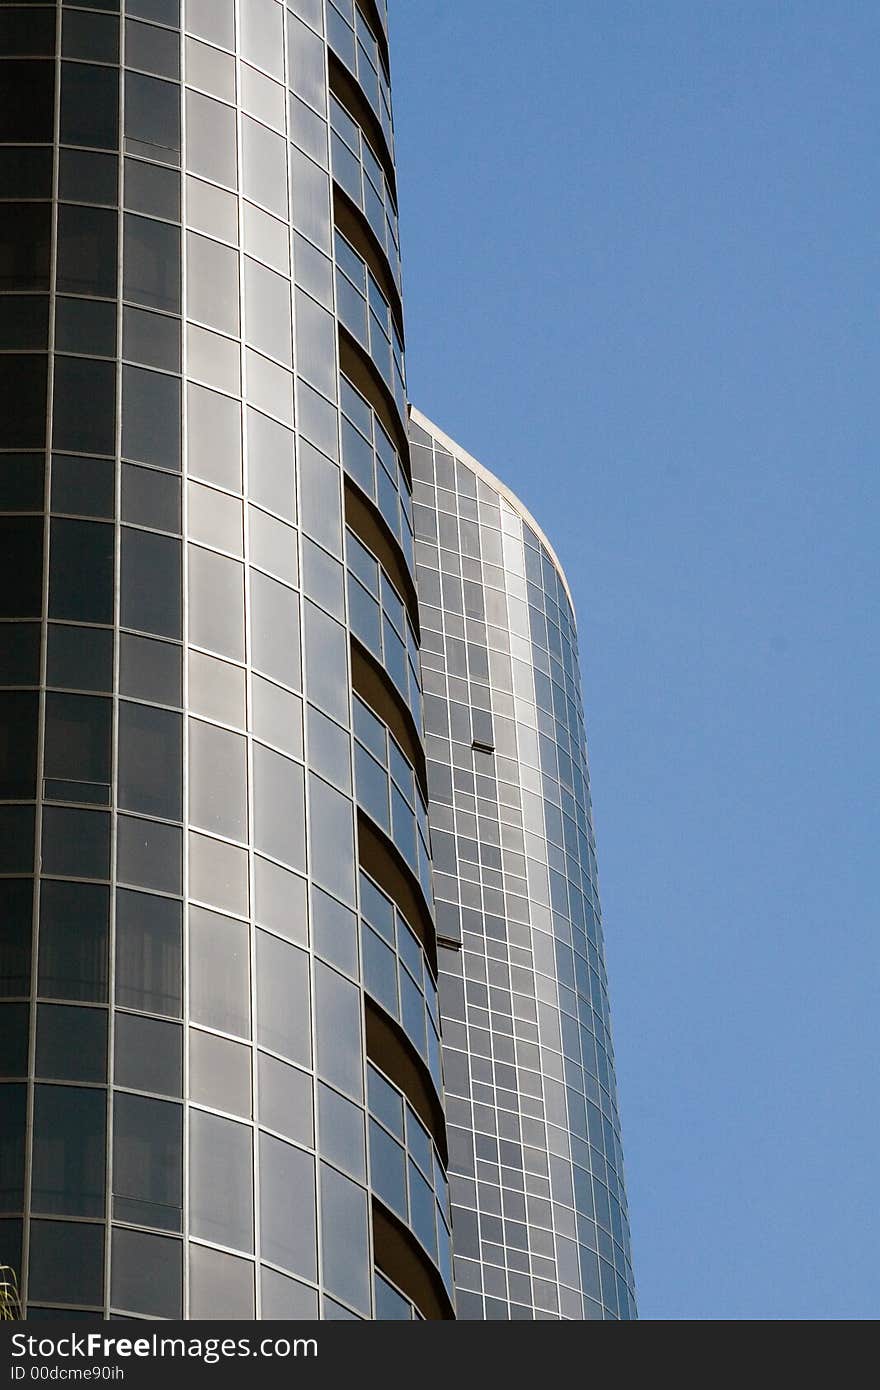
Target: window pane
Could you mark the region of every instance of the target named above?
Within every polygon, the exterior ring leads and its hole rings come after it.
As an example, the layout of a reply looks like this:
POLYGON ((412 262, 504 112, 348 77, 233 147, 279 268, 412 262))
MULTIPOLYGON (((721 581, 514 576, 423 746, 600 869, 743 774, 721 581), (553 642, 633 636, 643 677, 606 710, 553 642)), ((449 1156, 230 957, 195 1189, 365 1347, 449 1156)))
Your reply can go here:
POLYGON ((335 1164, 363 1181, 365 1170, 364 1145, 364 1114, 360 1108, 321 1083, 319 1087, 319 1120, 322 1155, 335 1164))
MULTIPOLYGON (((3 1086, 3 1104, 0 1108, 0 1212, 21 1212, 24 1206, 24 1156, 26 1128, 26 1110, 27 1088, 24 1084, 3 1086)), ((8 1229, 5 1222, 2 1229, 8 1229)))
POLYGON ((123 633, 120 638, 120 693, 160 703, 179 705, 181 701, 181 648, 171 643, 158 641, 123 633))
POLYGON ((190 1010, 192 1019, 213 1028, 245 1037, 250 1037, 250 978, 247 924, 198 907, 191 907, 189 915, 190 929, 190 1010))
POLYGON ((260 1045, 307 1066, 311 1063, 308 957, 304 951, 263 931, 257 930, 257 1039, 260 1045))
POLYGON ((299 598, 297 594, 279 583, 260 574, 252 573, 251 579, 252 621, 252 660, 256 668, 296 689, 301 687, 299 598))
POLYGON ((237 187, 236 166, 236 122, 234 109, 191 90, 186 90, 187 170, 232 188, 237 187))
POLYGON ((56 519, 51 524, 49 592, 49 616, 84 622, 111 623, 113 619, 114 532, 112 527, 97 522, 56 519))
POLYGON ((118 819, 117 873, 120 881, 163 892, 181 893, 181 832, 178 827, 166 825, 159 822, 142 820, 131 816, 121 815, 118 819))
POLYGON ((181 461, 180 444, 181 385, 177 377, 126 365, 123 369, 123 398, 122 453, 124 457, 169 469, 179 470, 181 461))
POLYGON ((113 363, 83 358, 58 356, 55 360, 55 381, 53 403, 53 444, 55 448, 108 455, 114 453, 115 435, 115 367, 113 363))
POLYGON ((110 782, 110 745, 112 705, 110 700, 92 696, 59 694, 51 691, 46 698, 46 721, 44 763, 45 777, 52 779, 61 779, 82 784, 77 790, 83 793, 69 799, 107 800, 107 793, 99 791, 110 782))
POLYGON ((89 1009, 75 1006, 43 1004, 38 1006, 36 1076, 58 1080, 104 1082, 107 1076, 107 1012, 103 1009, 89 1009))
POLYGON ((362 1096, 362 1066, 363 1050, 361 1034, 361 997, 358 989, 321 962, 317 962, 315 968, 315 1015, 318 1071, 327 1079, 358 1098, 362 1096))
POLYGON ((190 1234, 227 1246, 248 1251, 253 1250, 253 1170, 251 1129, 231 1121, 199 1110, 190 1110, 190 1234))
POLYGON ((119 707, 118 795, 120 807, 178 821, 182 815, 182 718, 179 714, 145 705, 122 701, 119 707))
POLYGON ((284 426, 249 408, 247 412, 247 432, 249 464, 249 495, 251 500, 277 513, 290 522, 295 522, 295 474, 293 433, 284 426))
POLYGON ((123 521, 172 533, 179 534, 181 529, 181 484, 177 477, 149 468, 142 468, 125 462, 122 466, 122 491, 121 508, 123 521))
POLYGON ((49 685, 89 691, 110 691, 112 687, 113 634, 105 629, 64 626, 56 623, 49 623, 47 677, 49 685))
MULTIPOLYGON (((125 183, 124 204, 127 209, 176 221, 180 219, 180 176, 178 172, 129 158, 125 162, 125 183)), ((126 226, 126 236, 130 235, 130 228, 126 226)))
POLYGON ((258 744, 253 749, 254 843, 258 849, 295 868, 304 870, 306 866, 305 841, 304 774, 300 765, 258 744))
POLYGON ((113 519, 115 511, 115 468, 113 460, 54 454, 52 459, 51 502, 53 512, 113 519))
POLYGON ((31 1301, 100 1306, 103 1302, 103 1257, 104 1225, 97 1224, 33 1220, 30 1225, 29 1276, 28 1292, 31 1301))
POLYGON ((138 151, 169 163, 180 151, 180 85, 128 70, 125 75, 125 134, 128 139, 154 148, 138 151))
POLYGON ((62 204, 59 208, 57 289, 75 294, 94 295, 111 298, 116 294, 117 230, 117 213, 112 210, 75 205, 62 204))
POLYGON ((177 901, 121 889, 117 891, 115 988, 117 1005, 178 1018, 181 1011, 181 904, 177 901))
POLYGON ((190 641, 240 661, 244 659, 244 573, 242 564, 202 548, 190 545, 188 551, 190 617, 190 641))
POLYGON ((263 1318, 273 1320, 316 1320, 318 1316, 317 1294, 314 1290, 294 1279, 290 1279, 267 1267, 261 1269, 261 1298, 263 1318))
POLYGON ((252 1261, 234 1257, 217 1250, 191 1243, 189 1248, 190 1274, 190 1319, 207 1319, 252 1320, 255 1314, 254 1265, 252 1261))
POLYGON ((114 1080, 116 1085, 171 1096, 180 1096, 182 1083, 182 1028, 178 1025, 117 1011, 115 1021, 114 1050, 114 1080))
POLYGON ((250 1118, 252 1110, 251 1063, 251 1049, 222 1037, 196 1029, 189 1029, 190 1098, 197 1103, 250 1118))
POLYGON ((39 1085, 35 1088, 32 1190, 33 1211, 93 1217, 104 1215, 106 1092, 99 1089, 39 1085))
POLYGON ((34 798, 36 790, 36 746, 38 699, 36 692, 2 691, 0 695, 0 796, 4 799, 19 799, 34 798))
POLYGON ((247 746, 244 738, 200 721, 191 720, 189 726, 189 812, 191 822, 200 828, 239 840, 245 839, 247 832, 247 746))
POLYGON ((314 1146, 312 1076, 288 1065, 276 1058, 262 1052, 258 1054, 259 1076, 259 1120, 261 1124, 309 1147, 314 1146))
POLYGON ((116 149, 118 142, 119 73, 117 69, 77 63, 64 62, 62 68, 60 134, 62 144, 108 149, 116 149))
POLYGON ((115 1227, 112 1234, 112 1272, 111 1303, 116 1309, 168 1319, 180 1318, 182 1314, 182 1241, 115 1227))
POLYGON ((269 1135, 260 1134, 261 1251, 265 1258, 307 1278, 316 1278, 315 1185, 315 1170, 313 1157, 269 1135))
POLYGON ((370 1265, 366 1193, 361 1188, 326 1165, 321 1164, 321 1233, 323 1260, 322 1269, 325 1286, 348 1303, 366 1313, 370 1310, 370 1265))
POLYGON ((121 619, 124 626, 178 638, 181 634, 181 567, 180 544, 177 540, 124 527, 122 531, 121 552, 121 619))
POLYGON ((135 303, 175 313, 180 312, 180 228, 147 218, 126 214, 124 220, 124 263, 123 276, 124 298, 135 303))
POLYGON ((309 820, 310 826, 311 869, 315 880, 332 889, 347 901, 354 903, 355 856, 354 851, 352 803, 347 797, 313 774, 309 775, 310 796, 309 820))
POLYGON ((403 1148, 371 1118, 370 1123, 370 1160, 371 1184, 374 1191, 403 1221, 407 1221, 407 1203, 405 1153, 403 1148))
POLYGON ((110 818, 108 813, 45 805, 43 813, 42 838, 42 872, 48 874, 84 878, 109 879, 110 853, 110 818))
POLYGON ((109 889, 98 885, 45 880, 41 886, 39 985, 39 994, 52 998, 103 1001, 107 998, 107 952, 109 909, 109 889))
POLYGON ((170 1230, 180 1230, 182 1197, 182 1106, 116 1091, 114 1095, 113 1210, 114 1218, 170 1230))
POLYGON ((30 991, 31 930, 33 901, 33 879, 0 879, 0 998, 27 995, 30 991))

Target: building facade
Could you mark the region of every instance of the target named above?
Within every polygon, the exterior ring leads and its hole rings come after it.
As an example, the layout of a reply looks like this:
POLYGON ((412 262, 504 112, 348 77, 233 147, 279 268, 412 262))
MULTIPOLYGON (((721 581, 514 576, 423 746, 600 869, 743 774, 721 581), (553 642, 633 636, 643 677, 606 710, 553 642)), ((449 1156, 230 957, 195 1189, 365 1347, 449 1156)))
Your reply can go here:
POLYGON ((459 1318, 632 1318, 635 1304, 613 1061, 574 611, 563 570, 535 521, 507 488, 420 413, 412 411, 411 442, 431 829, 438 936, 457 1308, 459 1318))
MULTIPOLYGON (((580 903, 592 902, 592 842, 586 827, 572 854, 547 819, 543 860, 555 873, 560 853, 570 907, 538 896, 532 916, 490 912, 496 867, 482 823, 467 835, 468 806, 445 796, 443 762, 457 769, 458 738, 424 730, 420 644, 428 615, 433 653, 440 628, 432 578, 417 586, 385 0, 84 0, 0 5, 0 1260, 18 1271, 29 1317, 446 1319, 454 1316, 590 1316, 599 1293, 610 1315, 628 1315, 622 1290, 615 1303, 604 1265, 627 1277, 613 1082, 600 1069, 607 1036, 575 1063, 565 1029, 607 1025, 599 930, 580 903), (492 1012, 484 1024, 456 1001, 478 983, 474 885, 487 901, 486 938, 500 916, 511 946, 535 955, 531 1052, 513 1105, 498 1091, 498 1135, 516 1116, 526 1162, 487 1173, 484 1059, 508 1061, 492 1012), (460 1263, 454 1279, 443 1065, 449 1085, 460 1263), (465 836, 481 846, 460 887, 450 866, 450 815, 465 836), (461 1072, 463 1029, 492 1043, 468 1073, 461 1072), (521 1230, 498 1232, 489 1182, 521 1230), (443 1063, 438 971, 450 982, 443 1063), (542 1064, 546 1141, 533 1137, 542 1064), (591 1178, 594 1208, 578 1198, 579 1173, 591 1178)), ((495 745, 478 738, 501 717, 506 686, 469 697, 490 725, 473 726, 470 756, 491 759, 495 745)), ((568 752, 583 731, 572 723, 537 729, 568 752)), ((430 691, 429 720, 457 689, 430 691)))

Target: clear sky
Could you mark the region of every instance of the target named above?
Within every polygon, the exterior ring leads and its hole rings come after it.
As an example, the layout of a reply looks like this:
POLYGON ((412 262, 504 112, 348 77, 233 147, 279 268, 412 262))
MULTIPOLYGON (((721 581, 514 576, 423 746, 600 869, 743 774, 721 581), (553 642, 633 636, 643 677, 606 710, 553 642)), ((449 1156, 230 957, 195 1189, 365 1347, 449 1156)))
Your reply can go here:
POLYGON ((878 1161, 880 738, 878 731, 878 506, 880 5, 862 0, 390 0, 411 399, 519 494, 548 533, 567 571, 577 607, 636 1273, 642 1317, 666 1319, 854 1319, 880 1316, 878 1161))

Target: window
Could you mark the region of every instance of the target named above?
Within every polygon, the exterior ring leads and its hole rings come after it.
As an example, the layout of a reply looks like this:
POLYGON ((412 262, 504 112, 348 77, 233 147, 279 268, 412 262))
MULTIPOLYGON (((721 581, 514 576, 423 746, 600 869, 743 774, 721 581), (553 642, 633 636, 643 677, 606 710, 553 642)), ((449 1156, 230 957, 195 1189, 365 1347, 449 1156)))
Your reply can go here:
POLYGON ((313 1157, 267 1134, 260 1134, 261 1253, 265 1258, 307 1278, 316 1279, 315 1166, 313 1157))
POLYGON ((190 740, 189 749, 189 810, 191 822, 200 828, 239 840, 245 839, 247 830, 247 752, 245 739, 215 726, 191 719, 189 727, 190 740))
POLYGON ((59 208, 57 289, 61 291, 112 298, 116 292, 116 277, 117 213, 112 210, 75 205, 62 204, 59 208))
POLYGON ((116 1003, 121 1006, 172 1017, 180 1017, 182 992, 181 946, 181 904, 176 900, 119 889, 116 901, 116 1003))
POLYGON ((116 1013, 114 1044, 115 1084, 137 1090, 154 1092, 161 1095, 180 1096, 182 1083, 182 1028, 178 1025, 119 1011, 116 1013))
POLYGON ((65 1005, 39 1004, 38 1008, 37 1027, 36 1076, 47 1079, 73 1081, 105 1082, 107 1078, 107 1010, 65 1005))
POLYGON ((30 1225, 29 1279, 28 1292, 32 1302, 101 1306, 103 1302, 103 1253, 104 1225, 45 1220, 33 1220, 30 1225))
POLYGON ((181 465, 180 421, 181 407, 181 383, 177 377, 128 365, 123 368, 122 453, 124 457, 168 469, 179 470, 181 465))
POLYGON ((259 1124, 275 1130, 299 1143, 312 1147, 314 1143, 312 1080, 311 1076, 261 1051, 258 1055, 259 1075, 259 1124))
POLYGON ((257 1041, 261 1045, 307 1067, 311 1064, 310 1015, 308 957, 304 951, 259 929, 256 934, 257 954, 257 1041))
POLYGON ((182 817, 182 717, 176 713, 122 700, 119 707, 118 795, 120 807, 149 815, 178 820, 182 817))
POLYGON ((304 870, 306 865, 305 831, 304 778, 302 766, 257 743, 253 751, 254 840, 256 848, 294 868, 304 870))
POLYGON ((121 815, 118 819, 117 864, 118 879, 122 882, 162 892, 181 893, 181 832, 179 828, 158 822, 141 820, 132 816, 121 815))
POLYGON ((194 1109, 190 1111, 190 1229, 191 1235, 248 1252, 253 1249, 253 1174, 251 1129, 232 1121, 194 1109))
POLYGON ((55 360, 53 411, 53 446, 59 449, 109 455, 113 455, 115 442, 115 363, 84 358, 58 356, 55 360))
MULTIPOLYGON (((115 511, 115 468, 112 459, 71 456, 55 453, 52 459, 51 504, 53 512, 112 519, 115 511)), ((59 585, 60 590, 69 587, 69 577, 59 585)), ((65 528, 59 528, 59 533, 63 535, 65 528)))
POLYGON ((3 209, 3 222, 0 231, 0 288, 5 291, 14 290, 48 290, 49 260, 51 235, 50 206, 36 203, 5 203, 3 209))
POLYGON ((193 1020, 222 1031, 245 1037, 250 1037, 250 974, 247 924, 200 907, 191 907, 189 916, 190 936, 190 1009, 193 1020))
POLYGON ((121 545, 121 618, 123 625, 169 637, 179 637, 181 633, 181 570, 180 543, 175 539, 123 527, 121 545))
POLYGON ((126 148, 130 149, 130 140, 150 147, 142 152, 165 162, 175 162, 180 149, 180 85, 136 72, 125 71, 125 122, 126 148))
POLYGON ((126 213, 124 220, 124 248, 123 291, 125 299, 144 306, 176 313, 180 313, 180 229, 162 222, 126 213))
POLYGON ((116 1219, 172 1230, 180 1230, 182 1198, 182 1106, 116 1091, 113 1100, 114 1124, 113 1173, 113 1214, 116 1219))
POLYGON ((35 1087, 32 1190, 32 1207, 35 1212, 96 1217, 104 1214, 106 1093, 99 1089, 39 1085, 35 1087))
POLYGON ((315 968, 315 1015, 318 1071, 329 1081, 356 1097, 362 1097, 361 997, 357 988, 321 962, 317 962, 315 968))
POLYGON ((49 587, 49 612, 51 617, 84 622, 111 623, 113 619, 114 532, 112 527, 93 522, 53 518, 51 526, 49 587))
POLYGON ((40 938, 39 993, 50 998, 104 1001, 107 996, 107 952, 109 909, 109 890, 101 885, 45 880, 42 885, 40 900, 40 938))
POLYGON ((116 68, 64 62, 62 66, 60 136, 62 145, 79 145, 93 148, 113 150, 118 146, 119 73, 116 68))
POLYGON ((167 1319, 176 1319, 182 1316, 182 1241, 115 1227, 112 1234, 112 1271, 111 1304, 121 1310, 167 1319))
POLYGON ((326 1287, 348 1303, 366 1313, 370 1307, 370 1267, 366 1192, 360 1187, 325 1164, 321 1164, 321 1233, 323 1260, 323 1280, 326 1287))

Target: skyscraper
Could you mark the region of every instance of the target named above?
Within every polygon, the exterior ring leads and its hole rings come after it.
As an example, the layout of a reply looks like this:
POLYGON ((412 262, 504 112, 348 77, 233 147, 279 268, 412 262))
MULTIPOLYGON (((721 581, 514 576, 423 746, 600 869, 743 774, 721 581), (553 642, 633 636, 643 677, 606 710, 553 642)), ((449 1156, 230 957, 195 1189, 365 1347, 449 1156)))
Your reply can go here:
POLYGON ((440 959, 441 1005, 458 1316, 472 1318, 631 1318, 635 1309, 600 913, 574 610, 565 576, 547 539, 511 491, 421 414, 412 411, 411 438, 431 832, 440 959))
MULTIPOLYGON (((538 1049, 524 1054, 522 1083, 472 1067, 473 1092, 450 1086, 464 1315, 589 1316, 601 1266, 603 1302, 616 1315, 604 1264, 628 1269, 588 830, 573 848, 553 836, 577 800, 581 729, 552 705, 559 776, 522 745, 529 868, 503 860, 505 912, 495 911, 494 840, 445 795, 438 750, 428 776, 419 645, 422 627, 440 633, 428 577, 417 590, 386 16, 383 0, 88 0, 0 6, 0 1260, 19 1271, 29 1317, 451 1318, 455 1312, 438 994, 438 963, 452 981, 445 1067, 459 1079, 463 1036, 509 1066, 504 1037, 538 1049), (474 883, 485 899, 485 937, 508 923, 508 969, 533 952, 537 1039, 456 1009, 455 984, 478 980, 474 883), (502 1142, 514 1115, 524 1167, 503 1150, 493 1184, 482 1108, 495 1085, 502 1142), (532 886, 535 835, 543 834, 550 898, 515 916, 516 877, 532 886), (436 782, 433 834, 443 953, 438 956, 427 793, 436 782), (461 891, 449 866, 449 814, 461 817, 461 891), (510 1221, 499 1238, 489 1221, 492 1184, 510 1221), (531 1129, 543 1065, 546 1143, 531 1129), (591 1227, 577 1174, 591 1176, 598 1226, 591 1227)), ((471 756, 492 760, 507 689, 473 667, 471 756)), ((572 618, 556 623, 569 645, 566 688, 577 708, 572 618)))

